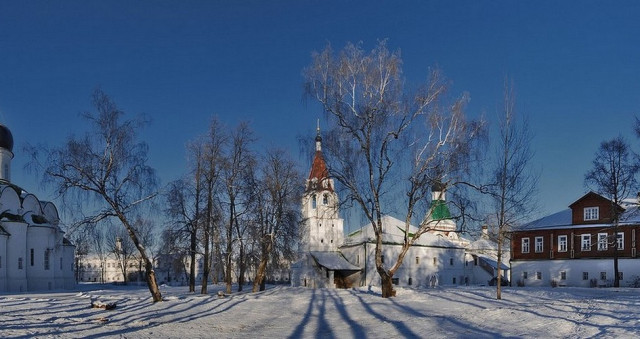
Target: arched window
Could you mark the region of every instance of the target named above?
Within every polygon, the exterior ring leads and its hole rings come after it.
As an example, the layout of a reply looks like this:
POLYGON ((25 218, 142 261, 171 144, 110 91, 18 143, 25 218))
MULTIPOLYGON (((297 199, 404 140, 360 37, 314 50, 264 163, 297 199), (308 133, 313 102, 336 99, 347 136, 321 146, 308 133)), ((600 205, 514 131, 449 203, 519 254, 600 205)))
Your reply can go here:
POLYGON ((322 201, 323 205, 326 205, 324 206, 328 205, 328 194, 324 194, 323 196, 323 200, 322 201))
POLYGON ((313 195, 312 196, 312 209, 316 209, 317 205, 317 198, 315 194, 313 195))

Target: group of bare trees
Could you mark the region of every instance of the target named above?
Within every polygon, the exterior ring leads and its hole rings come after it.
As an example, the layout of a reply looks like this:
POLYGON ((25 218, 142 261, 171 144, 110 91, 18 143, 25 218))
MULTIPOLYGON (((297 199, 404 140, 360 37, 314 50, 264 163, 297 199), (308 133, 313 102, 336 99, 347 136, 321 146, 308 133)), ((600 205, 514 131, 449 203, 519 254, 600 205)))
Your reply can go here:
POLYGON ((202 257, 201 293, 207 293, 208 282, 218 283, 221 278, 225 283, 227 293, 231 292, 232 282, 237 281, 240 292, 248 279, 253 281, 253 291, 262 290, 268 272, 281 269, 291 259, 297 245, 297 229, 299 221, 299 203, 301 195, 301 176, 289 155, 282 150, 272 149, 260 154, 255 149, 255 137, 248 123, 241 123, 234 129, 229 129, 216 119, 212 119, 208 133, 188 145, 190 171, 188 175, 171 183, 166 194, 166 213, 172 226, 165 240, 174 243, 162 247, 174 249, 179 257, 186 253, 190 256, 188 274, 190 291, 195 291, 195 263, 202 257))
POLYGON ((95 90, 91 101, 97 112, 82 114, 92 128, 81 136, 70 135, 64 145, 54 147, 28 145, 24 148, 31 154, 30 167, 41 174, 44 182, 53 186, 62 200, 62 208, 73 216, 69 232, 78 247, 78 256, 97 255, 102 263, 109 254, 116 258, 125 280, 130 276, 129 267, 141 267, 154 302, 162 301, 154 266, 161 257, 165 264, 180 268, 189 262, 188 275, 190 291, 195 291, 196 265, 202 257, 201 293, 207 293, 207 285, 223 277, 230 293, 232 281, 237 281, 240 291, 248 278, 254 280, 253 291, 264 289, 264 281, 269 272, 282 268, 296 251, 302 178, 289 154, 276 148, 259 154, 255 146, 256 139, 247 123, 241 123, 231 131, 217 120, 213 119, 207 133, 187 146, 190 170, 184 177, 169 184, 161 200, 155 172, 147 163, 147 144, 138 140, 140 130, 147 122, 142 118, 123 120, 124 112, 119 109, 110 97, 100 90, 95 90), (164 211, 169 226, 160 231, 158 211, 164 211))

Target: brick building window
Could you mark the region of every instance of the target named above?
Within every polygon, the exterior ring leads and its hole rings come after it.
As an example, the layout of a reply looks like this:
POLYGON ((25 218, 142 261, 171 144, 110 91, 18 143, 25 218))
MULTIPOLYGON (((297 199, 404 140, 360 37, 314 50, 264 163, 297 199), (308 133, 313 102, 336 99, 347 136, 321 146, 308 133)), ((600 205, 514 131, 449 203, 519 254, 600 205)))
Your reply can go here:
POLYGON ((617 248, 619 250, 624 250, 624 232, 619 232, 616 234, 617 248))
POLYGON ((607 244, 608 234, 606 233, 598 233, 598 251, 604 251, 608 249, 608 242, 607 244))
POLYGON ((581 237, 581 250, 584 251, 590 251, 591 249, 591 235, 589 234, 582 234, 581 237))
POLYGON ((598 220, 599 218, 599 207, 587 207, 585 208, 584 209, 584 220, 587 221, 598 220))
POLYGON ((540 253, 543 252, 543 237, 539 236, 540 237, 535 237, 535 251, 536 253, 540 253))
POLYGON ((530 249, 530 239, 528 238, 522 238, 521 251, 521 253, 529 253, 530 249))
POLYGON ((568 247, 567 236, 565 235, 561 235, 559 236, 558 237, 558 251, 561 252, 567 252, 567 245, 568 247))

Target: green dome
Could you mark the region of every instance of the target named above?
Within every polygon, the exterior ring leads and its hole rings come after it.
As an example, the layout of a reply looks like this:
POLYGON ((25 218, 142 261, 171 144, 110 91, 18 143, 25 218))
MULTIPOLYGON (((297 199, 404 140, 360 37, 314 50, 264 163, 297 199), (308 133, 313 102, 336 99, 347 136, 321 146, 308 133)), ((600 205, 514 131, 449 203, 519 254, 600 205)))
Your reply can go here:
POLYGON ((431 204, 432 212, 431 218, 434 220, 440 220, 451 219, 451 214, 446 203, 446 201, 440 200, 432 200, 431 204))

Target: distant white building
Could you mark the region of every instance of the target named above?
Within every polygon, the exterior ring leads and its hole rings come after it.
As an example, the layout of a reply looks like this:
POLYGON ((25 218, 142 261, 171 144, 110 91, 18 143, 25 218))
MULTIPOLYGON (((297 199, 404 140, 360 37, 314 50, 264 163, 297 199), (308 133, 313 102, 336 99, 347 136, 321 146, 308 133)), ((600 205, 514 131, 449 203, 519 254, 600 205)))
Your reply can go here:
MULTIPOLYGON (((333 180, 329 175, 322 153, 320 130, 316 137, 316 149, 302 202, 302 214, 305 222, 301 234, 301 259, 293 264, 291 282, 293 286, 346 288, 356 286, 378 286, 382 283, 375 267, 375 235, 371 224, 366 225, 344 237, 343 220, 339 216, 339 203, 333 180)), ((432 213, 428 222, 433 223, 433 229, 421 236, 407 252, 402 265, 394 275, 393 282, 398 285, 427 287, 439 285, 488 284, 497 274, 497 265, 495 247, 489 244, 493 242, 486 237, 472 243, 459 236, 456 223, 451 217, 446 201, 446 195, 437 184, 432 189, 432 213)), ((401 250, 405 229, 404 222, 388 215, 383 217, 383 264, 392 265, 398 257, 401 250)), ((409 233, 415 233, 418 229, 410 224, 409 233)), ((502 264, 503 271, 508 272, 508 266, 502 264)), ((509 277, 508 273, 504 273, 502 277, 509 277)))
POLYGON ((13 157, 13 138, 11 132, 6 126, 0 125, 0 291, 18 292, 38 290, 68 289, 75 287, 74 270, 74 256, 75 246, 64 237, 64 233, 59 226, 60 220, 56 206, 52 202, 41 201, 34 195, 27 192, 10 181, 11 168, 11 161, 13 157))

